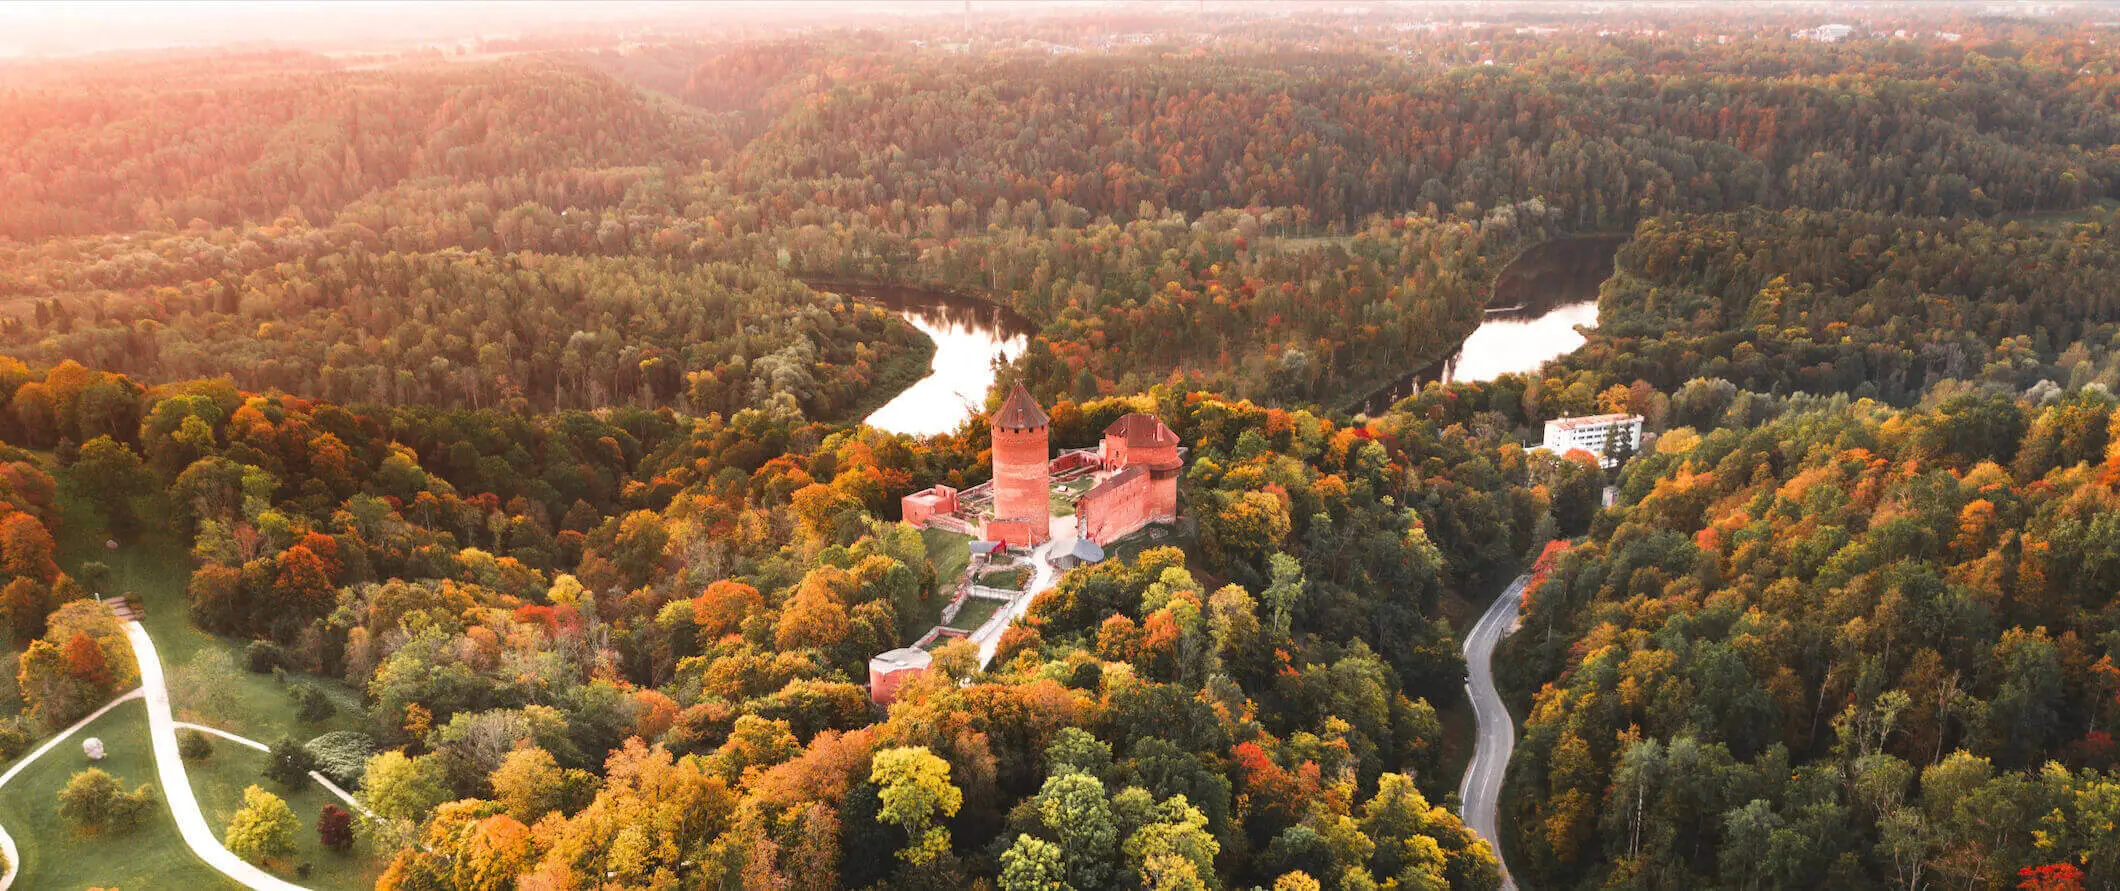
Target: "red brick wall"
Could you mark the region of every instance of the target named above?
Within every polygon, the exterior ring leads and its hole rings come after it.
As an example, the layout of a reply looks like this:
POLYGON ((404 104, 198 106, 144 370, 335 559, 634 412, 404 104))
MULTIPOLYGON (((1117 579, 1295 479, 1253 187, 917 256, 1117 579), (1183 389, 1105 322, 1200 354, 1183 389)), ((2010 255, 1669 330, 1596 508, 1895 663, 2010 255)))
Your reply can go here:
POLYGON ((992 430, 994 473, 994 516, 998 521, 1023 520, 1031 527, 1034 542, 1046 540, 1050 515, 1049 458, 1048 429, 1043 427, 1019 430, 996 427, 992 430))
POLYGON ((986 522, 980 535, 987 540, 1004 542, 1008 545, 1019 547, 1031 546, 1041 543, 1050 537, 1050 523, 1048 519, 1035 526, 1031 521, 997 519, 986 522))
POLYGON ((1148 514, 1151 519, 1163 521, 1175 521, 1177 513, 1177 493, 1178 471, 1172 471, 1162 474, 1152 474, 1150 481, 1150 495, 1148 503, 1148 514))
POLYGON ((1152 480, 1143 473, 1116 486, 1094 489, 1083 496, 1076 504, 1080 535, 1100 544, 1107 544, 1145 525, 1151 517, 1152 480))
POLYGON ((924 526, 933 514, 931 499, 917 495, 907 495, 901 501, 903 521, 914 526, 924 526))
POLYGON ((935 514, 950 514, 957 510, 956 490, 945 486, 939 486, 904 496, 901 500, 902 519, 906 523, 917 526, 924 526, 935 514))
POLYGON ((870 673, 870 690, 872 701, 882 705, 887 705, 894 701, 901 686, 909 679, 924 673, 925 669, 919 668, 903 668, 885 674, 872 669, 870 673))

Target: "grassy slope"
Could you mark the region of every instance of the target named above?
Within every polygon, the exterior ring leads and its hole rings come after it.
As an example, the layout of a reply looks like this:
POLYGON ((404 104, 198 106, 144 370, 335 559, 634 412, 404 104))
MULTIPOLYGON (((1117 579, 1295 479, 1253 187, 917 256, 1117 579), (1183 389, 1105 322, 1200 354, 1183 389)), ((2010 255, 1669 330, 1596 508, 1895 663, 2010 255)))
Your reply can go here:
MULTIPOLYGON (((242 806, 243 789, 253 784, 286 800, 302 824, 296 835, 298 851, 292 863, 309 863, 313 871, 298 882, 313 889, 340 889, 373 888, 387 861, 358 847, 345 857, 321 847, 314 825, 324 804, 345 804, 311 781, 291 790, 262 776, 268 760, 266 754, 216 737, 211 757, 188 764, 191 781, 209 825, 224 826, 242 806)), ((291 863, 274 863, 274 871, 292 879, 294 875, 291 863)))
MULTIPOLYGON (((166 505, 143 500, 139 533, 124 537, 115 550, 104 545, 112 535, 98 509, 75 490, 65 471, 52 468, 60 483, 62 524, 58 541, 60 566, 72 574, 86 561, 99 560, 112 569, 111 595, 128 594, 139 600, 146 612, 142 622, 155 641, 167 672, 174 672, 202 652, 223 651, 240 670, 228 681, 234 694, 216 698, 226 706, 206 711, 187 703, 186 690, 171 689, 179 717, 269 743, 286 736, 305 740, 330 730, 356 729, 360 695, 336 680, 314 678, 340 707, 331 719, 310 725, 299 721, 289 690, 270 675, 242 671, 244 642, 204 632, 190 625, 184 591, 191 567, 187 544, 178 536, 166 505)), ((263 778, 265 754, 219 739, 212 760, 190 766, 191 781, 210 826, 221 827, 241 804, 241 790, 254 782, 287 799, 303 822, 298 860, 313 863, 318 871, 302 883, 318 889, 371 888, 383 864, 365 856, 343 858, 320 849, 314 834, 314 818, 329 794, 314 786, 292 794, 263 778)), ((132 855, 113 861, 123 867, 104 882, 124 888, 212 888, 219 875, 193 860, 176 834, 165 806, 157 812, 168 829, 165 837, 144 833, 127 839, 141 866, 135 870, 132 855), (207 885, 160 881, 156 863, 177 856, 212 875, 207 885)), ((15 835, 26 862, 38 859, 31 846, 49 844, 49 839, 25 837, 10 806, 27 774, 0 792, 0 817, 15 835)), ((124 713, 138 718, 139 752, 147 758, 144 711, 126 705, 99 722, 99 726, 124 713)), ((33 882, 18 887, 67 888, 87 886, 33 882)), ((151 758, 144 776, 151 777, 151 758)))
MULTIPOLYGON (((174 530, 166 505, 142 502, 140 532, 125 538, 115 550, 105 547, 109 529, 94 504, 78 495, 65 471, 54 471, 60 480, 62 522, 57 544, 61 568, 75 574, 84 561, 98 560, 112 568, 112 590, 99 592, 106 595, 130 594, 144 606, 143 624, 154 639, 167 672, 176 672, 203 651, 218 650, 228 655, 239 669, 244 663, 244 642, 204 632, 190 625, 184 591, 191 569, 188 545, 174 530)), ((303 724, 295 718, 296 708, 288 689, 273 677, 240 671, 231 680, 234 696, 220 697, 232 707, 207 714, 187 703, 184 690, 172 689, 180 720, 191 720, 269 743, 283 736, 307 739, 330 730, 355 728, 351 710, 358 707, 359 695, 341 683, 326 678, 319 682, 341 707, 337 716, 320 724, 303 724)))
POLYGON ((928 528, 921 531, 928 562, 935 573, 938 589, 905 642, 909 644, 939 623, 942 609, 955 595, 958 584, 969 561, 968 543, 973 539, 969 536, 938 529, 928 528))
POLYGON ((137 700, 117 707, 25 769, 0 791, 0 820, 14 837, 23 860, 16 888, 80 890, 89 887, 215 889, 239 887, 194 857, 182 841, 156 779, 144 705, 137 700), (57 816, 57 795, 74 773, 90 766, 78 742, 92 736, 103 740, 109 756, 99 765, 129 790, 144 783, 154 788, 157 800, 144 825, 122 836, 88 838, 80 836, 57 816))

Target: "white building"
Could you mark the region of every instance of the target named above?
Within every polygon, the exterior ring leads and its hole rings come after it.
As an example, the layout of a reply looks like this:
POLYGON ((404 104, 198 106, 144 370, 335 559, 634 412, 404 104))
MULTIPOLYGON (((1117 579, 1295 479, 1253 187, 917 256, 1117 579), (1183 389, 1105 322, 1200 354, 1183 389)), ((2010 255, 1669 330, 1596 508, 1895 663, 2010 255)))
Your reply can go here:
POLYGON ((1546 422, 1544 440, 1540 447, 1558 454, 1565 454, 1572 450, 1581 449, 1599 457, 1606 467, 1612 467, 1616 462, 1606 452, 1607 443, 1633 452, 1640 448, 1643 417, 1623 414, 1607 414, 1592 416, 1553 419, 1546 422))
POLYGON ((1854 27, 1844 24, 1824 24, 1815 28, 1800 30, 1791 34, 1792 38, 1828 43, 1839 43, 1854 34, 1854 27))

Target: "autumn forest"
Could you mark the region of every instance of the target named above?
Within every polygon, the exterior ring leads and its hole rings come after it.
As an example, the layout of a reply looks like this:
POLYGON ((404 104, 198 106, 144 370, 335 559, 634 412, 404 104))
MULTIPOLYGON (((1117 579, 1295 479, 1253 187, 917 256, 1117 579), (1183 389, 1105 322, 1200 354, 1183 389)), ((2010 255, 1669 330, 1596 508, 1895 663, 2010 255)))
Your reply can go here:
POLYGON ((254 46, 0 60, 0 706, 2 888, 269 887, 198 851, 187 818, 244 870, 312 889, 1272 889, 2120 889, 2120 34, 2092 8, 1494 8, 1127 4, 777 27, 689 23, 355 54, 254 46), (934 437, 864 424, 946 349, 899 312, 840 282, 989 303, 1028 328, 982 409, 1019 384, 1048 414, 1054 449, 1090 449, 1131 412, 1166 423, 1185 451, 1178 515, 1053 574, 981 575, 971 535, 901 521, 905 495, 990 480, 996 441, 981 410, 934 437), (1574 349, 1518 372, 1452 381, 1410 378, 1466 344, 1540 247, 1575 239, 1610 254, 1574 349), (1481 615, 1521 590, 1521 613, 1491 659, 1510 740, 1495 831, 1473 825, 1461 783, 1485 738, 1465 644, 1481 615), (1643 436, 1602 453, 1539 447, 1550 420, 1607 413, 1640 416, 1643 436), (1009 584, 1023 599, 982 651, 959 589, 1009 584), (889 698, 872 688, 872 657, 921 642, 932 663, 889 698), (168 708, 182 761, 160 757, 168 708))

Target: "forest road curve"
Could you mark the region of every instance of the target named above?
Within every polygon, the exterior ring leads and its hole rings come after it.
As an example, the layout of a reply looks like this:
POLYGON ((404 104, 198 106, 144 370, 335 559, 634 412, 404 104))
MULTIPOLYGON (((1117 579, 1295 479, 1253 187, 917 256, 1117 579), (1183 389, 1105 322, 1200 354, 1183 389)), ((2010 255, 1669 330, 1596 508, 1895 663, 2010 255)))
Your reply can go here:
POLYGON ((1515 626, 1523 592, 1529 581, 1529 574, 1518 577, 1497 597, 1467 635, 1463 648, 1468 670, 1467 689, 1476 724, 1474 752, 1460 786, 1461 816, 1470 828, 1489 841, 1500 864, 1505 891, 1517 888, 1502 857, 1498 821, 1498 798, 1514 744, 1514 722, 1494 683, 1491 663, 1495 648, 1515 626))

